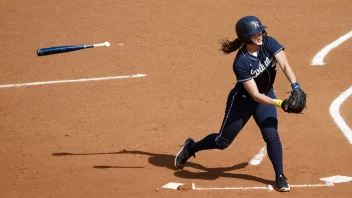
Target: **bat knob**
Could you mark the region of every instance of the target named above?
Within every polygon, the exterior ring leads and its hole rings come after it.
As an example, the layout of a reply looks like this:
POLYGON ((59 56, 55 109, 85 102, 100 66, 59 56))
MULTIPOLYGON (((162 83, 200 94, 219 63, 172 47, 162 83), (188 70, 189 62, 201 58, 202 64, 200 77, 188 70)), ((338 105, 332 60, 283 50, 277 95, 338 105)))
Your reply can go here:
POLYGON ((110 43, 107 41, 105 42, 104 43, 105 47, 110 47, 110 43))

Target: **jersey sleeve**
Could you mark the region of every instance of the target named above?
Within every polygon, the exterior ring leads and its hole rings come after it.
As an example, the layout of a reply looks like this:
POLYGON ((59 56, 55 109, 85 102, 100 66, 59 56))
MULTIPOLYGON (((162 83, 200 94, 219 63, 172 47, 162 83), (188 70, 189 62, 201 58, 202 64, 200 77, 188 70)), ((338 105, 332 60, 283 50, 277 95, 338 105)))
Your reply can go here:
POLYGON ((245 82, 252 79, 253 78, 251 74, 251 70, 250 67, 244 64, 234 63, 234 67, 233 65, 235 76, 236 74, 237 82, 241 83, 244 82, 245 82))
POLYGON ((279 52, 282 50, 284 50, 284 46, 283 46, 275 39, 273 37, 267 36, 266 42, 266 46, 270 53, 274 56, 279 52))

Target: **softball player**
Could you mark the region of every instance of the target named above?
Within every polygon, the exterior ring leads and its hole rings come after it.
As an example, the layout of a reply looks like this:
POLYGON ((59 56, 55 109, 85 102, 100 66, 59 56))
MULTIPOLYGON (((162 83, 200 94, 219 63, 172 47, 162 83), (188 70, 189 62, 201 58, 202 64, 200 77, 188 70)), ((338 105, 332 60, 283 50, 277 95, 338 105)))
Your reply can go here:
POLYGON ((278 132, 278 120, 276 107, 281 107, 282 100, 276 99, 275 93, 273 87, 276 75, 276 63, 278 63, 291 85, 292 89, 300 89, 300 85, 296 82, 296 78, 289 64, 284 51, 284 47, 275 39, 267 35, 265 30, 267 27, 263 25, 257 17, 253 16, 245 16, 236 23, 236 32, 238 38, 233 41, 222 40, 222 50, 226 55, 239 49, 233 64, 233 69, 237 79, 237 83, 228 95, 224 118, 219 133, 210 134, 196 143, 192 138, 187 138, 182 149, 177 154, 175 160, 175 168, 182 168, 186 162, 191 156, 195 157, 195 153, 202 150, 215 149, 224 149, 229 146, 250 118, 252 115, 259 128, 263 138, 266 143, 268 155, 271 161, 276 175, 275 181, 279 191, 284 192, 290 191, 290 187, 285 176, 284 176, 282 147, 278 132))

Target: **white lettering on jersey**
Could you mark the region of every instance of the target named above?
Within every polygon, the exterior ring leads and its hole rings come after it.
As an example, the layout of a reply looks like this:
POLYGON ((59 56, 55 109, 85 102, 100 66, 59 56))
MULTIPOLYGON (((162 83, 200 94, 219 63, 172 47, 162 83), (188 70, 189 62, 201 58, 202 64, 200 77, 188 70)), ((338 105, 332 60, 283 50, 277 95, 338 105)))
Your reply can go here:
POLYGON ((264 62, 264 66, 260 61, 259 63, 259 67, 257 69, 253 70, 251 70, 251 75, 255 78, 266 69, 266 66, 267 68, 270 64, 270 61, 268 57, 267 56, 264 62))

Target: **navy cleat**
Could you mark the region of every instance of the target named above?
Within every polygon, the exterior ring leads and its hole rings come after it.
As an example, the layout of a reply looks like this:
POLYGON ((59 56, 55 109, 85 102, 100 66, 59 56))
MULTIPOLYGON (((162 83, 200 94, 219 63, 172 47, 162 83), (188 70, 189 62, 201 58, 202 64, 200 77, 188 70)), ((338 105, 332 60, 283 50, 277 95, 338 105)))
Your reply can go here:
POLYGON ((195 141, 191 138, 187 138, 185 141, 183 148, 178 152, 175 158, 175 164, 174 164, 177 169, 181 169, 185 166, 184 165, 191 156, 195 157, 195 153, 191 151, 191 146, 194 142, 195 141))
POLYGON ((290 187, 286 180, 288 179, 283 175, 280 175, 276 177, 275 181, 279 191, 282 192, 288 192, 290 191, 290 187))

